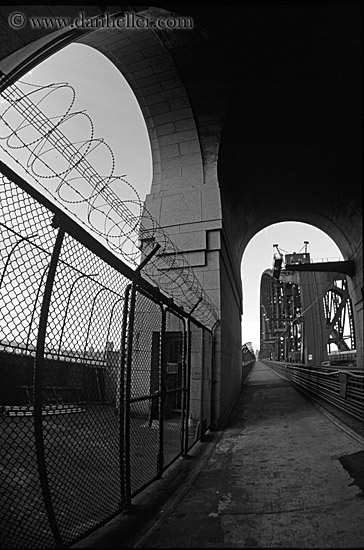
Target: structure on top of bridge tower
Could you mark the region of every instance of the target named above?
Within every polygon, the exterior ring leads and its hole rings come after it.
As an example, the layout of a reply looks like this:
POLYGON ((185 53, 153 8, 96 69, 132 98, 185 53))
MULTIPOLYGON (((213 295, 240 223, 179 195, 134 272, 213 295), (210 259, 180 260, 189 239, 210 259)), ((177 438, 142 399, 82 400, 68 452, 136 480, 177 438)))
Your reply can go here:
POLYGON ((312 263, 307 248, 308 241, 305 241, 305 252, 301 253, 286 254, 284 258, 277 245, 273 260, 273 269, 267 269, 263 274, 261 280, 260 309, 261 337, 260 357, 280 361, 285 361, 311 365, 318 365, 328 361, 331 354, 337 352, 354 352, 356 347, 352 305, 349 295, 346 273, 354 267, 344 261, 312 263))

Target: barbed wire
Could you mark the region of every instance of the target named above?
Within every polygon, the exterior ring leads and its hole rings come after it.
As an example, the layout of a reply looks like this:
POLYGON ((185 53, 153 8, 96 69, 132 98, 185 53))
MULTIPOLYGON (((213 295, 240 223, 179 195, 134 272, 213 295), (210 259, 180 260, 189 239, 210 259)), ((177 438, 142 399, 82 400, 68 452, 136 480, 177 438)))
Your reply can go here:
POLYGON ((137 192, 124 175, 116 175, 115 170, 116 163, 113 151, 103 138, 96 138, 93 121, 85 111, 75 110, 76 90, 65 81, 44 86, 20 81, 2 91, 0 119, 4 123, 0 133, 0 148, 17 162, 30 177, 55 198, 67 210, 78 217, 82 224, 90 228, 105 241, 108 247, 130 265, 137 267, 143 257, 151 252, 157 244, 161 247, 157 254, 151 258, 143 270, 143 275, 172 298, 180 306, 188 312, 195 308, 194 316, 207 326, 212 326, 218 318, 217 310, 196 276, 182 251, 178 249, 166 232, 149 212, 137 192), (74 139, 68 137, 76 132, 88 132, 86 137, 74 139), (108 164, 107 175, 100 175, 98 164, 104 166, 108 164), (53 114, 62 97, 63 93, 63 107, 59 114, 53 114), (79 215, 85 215, 86 221, 79 215))

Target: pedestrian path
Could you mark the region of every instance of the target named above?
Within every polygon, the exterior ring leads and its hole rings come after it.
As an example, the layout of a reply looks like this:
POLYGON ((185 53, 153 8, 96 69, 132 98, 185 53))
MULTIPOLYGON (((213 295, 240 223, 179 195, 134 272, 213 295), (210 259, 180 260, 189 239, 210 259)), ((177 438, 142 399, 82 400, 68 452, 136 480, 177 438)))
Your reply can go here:
POLYGON ((141 548, 275 548, 362 548, 364 539, 364 494, 363 480, 358 469, 364 460, 364 446, 333 423, 286 381, 258 360, 228 423, 214 449, 193 480, 181 494, 169 511, 134 547, 141 548))

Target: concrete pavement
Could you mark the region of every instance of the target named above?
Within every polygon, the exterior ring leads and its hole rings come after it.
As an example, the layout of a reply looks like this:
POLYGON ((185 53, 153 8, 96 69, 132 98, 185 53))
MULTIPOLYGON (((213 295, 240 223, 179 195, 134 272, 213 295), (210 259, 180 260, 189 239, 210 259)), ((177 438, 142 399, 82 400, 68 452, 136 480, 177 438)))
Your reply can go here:
POLYGON ((212 452, 199 467, 191 482, 186 484, 167 512, 159 518, 149 531, 140 537, 134 548, 241 548, 245 547, 362 548, 364 539, 364 488, 363 479, 364 445, 337 426, 286 381, 262 363, 257 361, 226 427, 223 431, 212 452))

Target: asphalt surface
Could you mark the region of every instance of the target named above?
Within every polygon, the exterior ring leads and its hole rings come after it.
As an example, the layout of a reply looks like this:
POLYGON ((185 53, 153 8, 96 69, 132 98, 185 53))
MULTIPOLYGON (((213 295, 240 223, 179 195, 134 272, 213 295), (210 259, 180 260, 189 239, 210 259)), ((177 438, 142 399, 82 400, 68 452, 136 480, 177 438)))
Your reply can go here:
POLYGON ((361 548, 364 542, 364 495, 363 488, 364 444, 332 421, 286 381, 262 363, 257 361, 226 427, 213 444, 211 451, 206 455, 162 513, 157 516, 148 529, 141 532, 133 548, 361 548))

